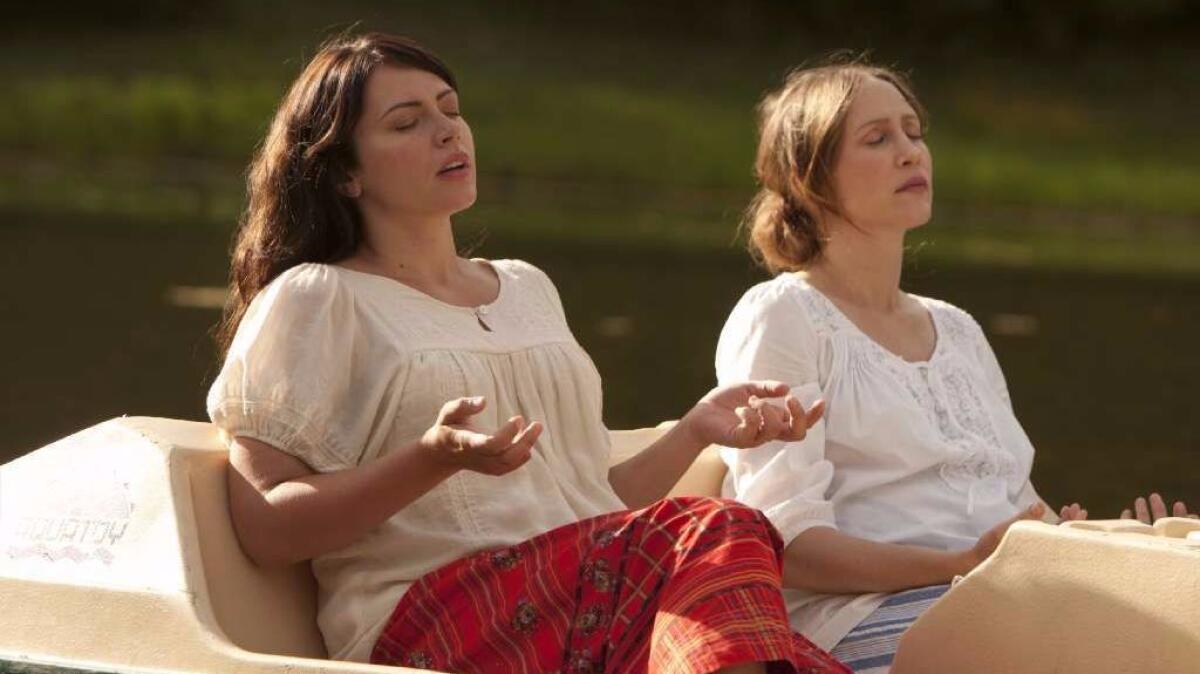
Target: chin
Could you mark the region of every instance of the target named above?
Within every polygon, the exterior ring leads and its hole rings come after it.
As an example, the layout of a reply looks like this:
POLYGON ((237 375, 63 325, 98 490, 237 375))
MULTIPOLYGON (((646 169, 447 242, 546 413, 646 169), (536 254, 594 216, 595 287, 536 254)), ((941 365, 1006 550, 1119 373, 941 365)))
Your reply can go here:
POLYGON ((476 200, 476 195, 473 190, 469 197, 458 200, 453 204, 449 206, 448 210, 453 214, 460 213, 467 210, 475 204, 476 200))
POLYGON ((925 225, 932 219, 932 207, 927 207, 921 209, 915 210, 907 214, 908 217, 905 218, 905 228, 909 230, 915 229, 925 225))

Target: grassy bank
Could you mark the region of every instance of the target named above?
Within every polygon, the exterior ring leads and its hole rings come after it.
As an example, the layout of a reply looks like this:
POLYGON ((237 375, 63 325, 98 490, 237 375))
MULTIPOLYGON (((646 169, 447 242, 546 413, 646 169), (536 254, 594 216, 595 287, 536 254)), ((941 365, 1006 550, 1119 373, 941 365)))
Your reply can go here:
MULTIPOLYGON (((738 29, 718 39, 653 28, 615 31, 611 23, 592 30, 584 19, 557 23, 504 15, 482 3, 458 3, 453 9, 412 2, 388 9, 368 2, 332 13, 316 4, 257 9, 227 2, 223 14, 206 24, 138 33, 105 31, 16 36, 0 45, 0 69, 12 91, 0 103, 0 211, 21 219, 45 217, 229 228, 243 198, 241 174, 285 87, 321 37, 352 21, 413 34, 441 51, 461 74, 464 108, 479 145, 483 198, 463 222, 518 237, 728 247, 741 209, 752 191, 753 108, 761 92, 775 83, 788 66, 812 58, 837 40, 781 30, 738 29)), ((949 59, 930 47, 919 51, 892 46, 878 49, 878 59, 910 67, 934 117, 930 138, 935 157, 938 212, 935 225, 913 241, 921 256, 1015 265, 1200 272, 1200 136, 1190 133, 1199 73, 1188 66, 1194 56, 1179 46, 1148 52, 1098 52, 1078 61, 1048 60, 1016 53, 958 51, 949 59)))

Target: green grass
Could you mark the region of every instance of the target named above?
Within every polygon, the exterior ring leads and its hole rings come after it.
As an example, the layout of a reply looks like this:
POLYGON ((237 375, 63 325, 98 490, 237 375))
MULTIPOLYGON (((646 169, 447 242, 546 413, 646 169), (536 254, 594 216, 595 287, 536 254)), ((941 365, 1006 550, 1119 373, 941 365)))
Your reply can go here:
MULTIPOLYGON (((729 245, 739 212, 753 190, 754 104, 786 68, 819 52, 816 41, 785 37, 687 42, 667 33, 660 41, 634 34, 500 18, 483 4, 440 9, 420 3, 387 10, 368 3, 334 17, 316 3, 282 14, 232 4, 231 25, 137 35, 98 33, 9 41, 0 47, 0 68, 11 94, 0 100, 0 212, 113 221, 232 225, 242 202, 242 171, 288 83, 323 34, 359 15, 371 26, 401 26, 444 52, 460 74, 465 112, 474 129, 483 177, 481 203, 465 219, 526 236, 711 247, 729 245), (32 62, 26 57, 34 49, 46 57, 32 62)), ((908 63, 934 117, 931 135, 939 210, 938 235, 924 253, 1010 264, 1196 270, 1200 240, 1200 136, 1180 131, 1193 126, 1187 92, 1197 76, 1176 53, 1091 58, 1085 63, 1018 61, 986 55, 950 66, 916 56, 908 63), (1004 222, 1002 227, 977 228, 974 223, 1008 213, 1032 213, 1037 223, 1004 222)), ((906 62, 901 52, 880 60, 906 62)))

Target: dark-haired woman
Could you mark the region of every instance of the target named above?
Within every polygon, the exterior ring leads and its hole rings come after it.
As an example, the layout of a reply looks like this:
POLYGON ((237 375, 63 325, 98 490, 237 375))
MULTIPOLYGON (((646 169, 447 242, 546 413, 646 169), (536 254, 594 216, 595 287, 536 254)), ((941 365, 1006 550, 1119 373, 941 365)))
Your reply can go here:
POLYGON ((285 97, 250 172, 248 206, 237 239, 224 332, 228 347, 224 365, 208 396, 208 413, 230 440, 230 501, 235 527, 247 555, 264 566, 310 560, 320 588, 319 623, 331 657, 463 672, 583 672, 846 671, 790 629, 780 593, 781 541, 760 512, 714 499, 659 499, 707 443, 751 447, 776 438, 800 440, 821 413, 782 396, 788 387, 774 382, 739 383, 714 389, 668 433, 633 459, 610 468, 599 376, 568 328, 554 285, 540 270, 522 261, 463 259, 456 253, 450 217, 475 202, 475 152, 453 75, 437 57, 409 41, 380 34, 331 43, 316 55, 285 97))

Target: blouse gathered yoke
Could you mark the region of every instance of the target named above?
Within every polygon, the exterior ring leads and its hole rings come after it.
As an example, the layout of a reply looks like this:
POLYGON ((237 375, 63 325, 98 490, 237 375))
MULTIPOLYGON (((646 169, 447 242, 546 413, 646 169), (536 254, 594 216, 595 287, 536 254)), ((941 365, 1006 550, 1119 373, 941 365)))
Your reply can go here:
POLYGON ((475 551, 511 545, 574 521, 626 508, 608 483, 609 439, 602 421, 601 380, 592 362, 570 333, 556 289, 544 272, 522 261, 503 260, 490 263, 501 281, 496 301, 478 309, 450 305, 387 277, 321 264, 302 264, 281 274, 252 300, 206 402, 211 420, 229 437, 256 438, 300 459, 319 473, 338 471, 365 464, 418 439, 434 423, 443 403, 458 397, 486 396, 487 407, 471 421, 480 429, 495 429, 515 414, 545 424, 528 463, 501 478, 462 470, 399 511, 360 540, 311 561, 319 588, 318 622, 331 658, 367 661, 379 633, 406 589, 423 575, 475 551))
MULTIPOLYGON (((826 297, 797 274, 787 273, 749 289, 732 312, 720 337, 715 361, 720 383, 751 379, 776 379, 793 385, 793 392, 806 406, 823 397, 827 412, 801 442, 773 442, 751 450, 721 450, 729 469, 723 493, 763 511, 788 543, 810 527, 830 527, 857 538, 951 551, 971 548, 983 533, 1039 500, 1029 481, 1034 449, 1014 415, 1003 374, 980 326, 969 314, 945 302, 916 296, 932 318, 937 337, 934 351, 927 361, 907 362, 867 336, 826 297)), ((886 594, 828 594, 786 590, 793 627, 828 650, 884 601, 886 594)))

